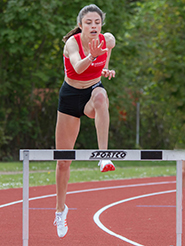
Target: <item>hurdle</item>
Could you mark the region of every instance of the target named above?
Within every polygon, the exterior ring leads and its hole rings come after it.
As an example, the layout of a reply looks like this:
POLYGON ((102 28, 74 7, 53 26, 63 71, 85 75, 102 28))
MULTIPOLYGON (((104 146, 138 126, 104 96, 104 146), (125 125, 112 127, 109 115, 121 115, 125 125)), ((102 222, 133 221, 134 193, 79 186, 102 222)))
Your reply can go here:
POLYGON ((185 160, 185 151, 181 150, 109 150, 70 150, 42 149, 38 150, 30 149, 21 149, 19 155, 19 160, 23 162, 23 221, 22 232, 23 246, 28 246, 29 240, 29 161, 46 161, 63 160, 90 161, 108 159, 116 161, 124 160, 125 161, 144 161, 148 160, 153 161, 176 161, 176 246, 182 246, 182 161, 185 160))

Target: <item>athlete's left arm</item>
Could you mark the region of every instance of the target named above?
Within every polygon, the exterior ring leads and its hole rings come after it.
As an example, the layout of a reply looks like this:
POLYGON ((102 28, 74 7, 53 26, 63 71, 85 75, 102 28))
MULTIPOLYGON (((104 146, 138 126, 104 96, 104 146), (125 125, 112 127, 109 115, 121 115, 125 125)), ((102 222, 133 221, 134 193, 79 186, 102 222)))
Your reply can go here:
POLYGON ((108 51, 106 63, 104 69, 102 71, 102 76, 107 77, 108 77, 109 81, 112 77, 115 77, 115 71, 113 70, 109 70, 109 62, 111 54, 112 49, 115 47, 115 38, 112 34, 107 32, 107 33, 104 34, 104 35, 106 42, 106 46, 108 49, 108 51))

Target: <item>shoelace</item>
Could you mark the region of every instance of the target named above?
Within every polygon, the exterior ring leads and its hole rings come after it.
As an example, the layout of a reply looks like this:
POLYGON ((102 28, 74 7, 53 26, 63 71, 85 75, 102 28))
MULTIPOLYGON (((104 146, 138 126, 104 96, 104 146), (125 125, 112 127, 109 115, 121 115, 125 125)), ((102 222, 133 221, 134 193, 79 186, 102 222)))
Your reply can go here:
POLYGON ((66 227, 67 226, 67 222, 65 218, 65 220, 62 220, 62 215, 56 215, 56 217, 53 223, 54 226, 59 226, 66 227))

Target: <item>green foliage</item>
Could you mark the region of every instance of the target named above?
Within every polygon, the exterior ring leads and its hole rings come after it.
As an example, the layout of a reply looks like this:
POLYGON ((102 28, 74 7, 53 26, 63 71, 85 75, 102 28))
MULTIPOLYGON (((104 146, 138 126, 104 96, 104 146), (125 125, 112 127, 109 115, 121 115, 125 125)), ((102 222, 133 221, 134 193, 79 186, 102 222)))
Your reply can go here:
MULTIPOLYGON (((136 103, 140 102, 141 107, 140 148, 183 148, 185 144, 185 117, 183 113, 185 108, 185 81, 184 77, 185 53, 184 49, 185 43, 184 35, 185 23, 185 0, 158 0, 154 1, 138 0, 97 0, 93 1, 106 13, 106 20, 102 32, 112 32, 116 39, 116 46, 111 53, 110 68, 116 70, 116 77, 110 81, 104 78, 102 79, 109 96, 111 121, 110 128, 110 137, 109 148, 136 148, 135 142, 136 136, 136 103)), ((64 78, 63 63, 63 48, 62 37, 76 25, 76 18, 80 9, 86 5, 92 3, 91 1, 71 0, 67 1, 55 0, 41 0, 37 1, 19 0, 3 0, 0 4, 0 93, 1 97, 0 104, 0 160, 17 159, 19 148, 53 148, 58 96, 59 89, 64 78)), ((81 131, 75 148, 97 148, 97 143, 94 125, 94 121, 83 117, 81 131)))
POLYGON ((141 99, 142 107, 141 118, 142 116, 142 127, 146 130, 144 134, 148 135, 148 139, 142 137, 142 146, 150 145, 150 148, 183 148, 185 135, 183 133, 185 118, 183 113, 185 105, 184 96, 185 96, 183 87, 185 86, 184 73, 184 63, 185 53, 183 48, 185 44, 184 33, 183 31, 185 27, 184 5, 184 1, 170 1, 163 0, 153 2, 147 1, 140 5, 141 9, 138 17, 139 21, 138 26, 138 32, 134 32, 134 39, 144 39, 145 43, 140 50, 139 56, 141 63, 140 67, 145 69, 140 69, 139 75, 145 83, 143 90, 143 95, 141 99))
POLYGON ((56 114, 58 89, 63 79, 62 62, 62 52, 63 46, 61 39, 65 32, 61 27, 65 22, 59 10, 63 8, 63 3, 60 1, 21 1, 5 1, 2 9, 0 15, 1 24, 0 25, 0 81, 1 107, 0 108, 0 121, 2 123, 1 130, 4 124, 4 136, 0 138, 1 150, 0 157, 6 156, 8 158, 13 155, 18 155, 18 148, 42 147, 49 148, 54 146, 54 126, 56 119, 56 114))
MULTIPOLYGON (((184 126, 185 128, 184 105, 184 92, 183 87, 185 82, 184 77, 184 59, 185 55, 184 48, 184 27, 185 23, 184 12, 184 1, 170 1, 162 0, 160 1, 136 1, 132 7, 134 6, 134 15, 129 15, 122 36, 117 36, 117 57, 114 61, 118 60, 117 69, 118 67, 118 83, 115 89, 115 98, 111 100, 113 111, 117 107, 122 108, 122 113, 126 111, 128 119, 120 121, 118 117, 113 118, 113 128, 117 133, 115 138, 119 139, 117 147, 120 143, 122 138, 123 145, 121 146, 132 148, 134 147, 135 133, 135 108, 131 107, 139 100, 141 105, 141 109, 140 116, 141 120, 140 135, 140 144, 142 148, 183 148, 185 143, 184 126)), ((123 24, 119 21, 119 28, 123 24)))

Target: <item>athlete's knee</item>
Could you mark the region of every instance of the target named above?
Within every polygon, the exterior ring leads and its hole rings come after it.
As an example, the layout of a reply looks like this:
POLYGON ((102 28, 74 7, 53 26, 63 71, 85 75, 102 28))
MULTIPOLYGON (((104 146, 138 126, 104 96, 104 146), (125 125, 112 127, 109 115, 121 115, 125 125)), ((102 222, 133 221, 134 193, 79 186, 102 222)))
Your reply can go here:
POLYGON ((185 180, 185 169, 183 167, 182 172, 183 177, 185 180))
POLYGON ((71 161, 70 161, 61 160, 57 161, 57 169, 60 171, 67 171, 69 169, 71 162, 71 161))
POLYGON ((185 161, 183 159, 182 164, 182 172, 185 176, 185 161))
POLYGON ((93 97, 93 101, 95 109, 104 108, 104 107, 108 107, 108 101, 106 93, 104 90, 100 90, 96 92, 93 97))

